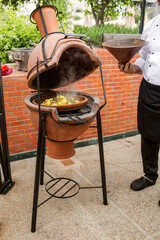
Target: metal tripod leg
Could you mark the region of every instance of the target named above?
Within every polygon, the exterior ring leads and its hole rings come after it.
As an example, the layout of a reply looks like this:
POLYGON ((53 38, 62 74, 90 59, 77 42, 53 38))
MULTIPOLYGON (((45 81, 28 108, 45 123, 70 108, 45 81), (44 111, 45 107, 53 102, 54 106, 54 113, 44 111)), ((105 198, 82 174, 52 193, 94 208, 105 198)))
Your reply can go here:
POLYGON ((9 160, 8 147, 8 141, 6 131, 7 133, 6 128, 5 120, 4 116, 1 116, 0 121, 1 137, 2 145, 2 149, 3 149, 1 162, 4 175, 4 176, 5 181, 9 181, 7 180, 11 179, 11 173, 9 160))
POLYGON ((0 194, 6 194, 11 189, 14 184, 11 177, 11 172, 9 158, 8 144, 7 133, 5 118, 5 116, 4 114, 0 114, 0 124, 1 138, 0 151, 0 161, 2 169, 2 173, 3 173, 4 180, 1 185, 0 192, 0 194))
POLYGON ((103 197, 103 204, 106 205, 108 204, 107 199, 107 192, 106 183, 105 168, 104 157, 103 142, 102 133, 101 118, 100 111, 98 111, 97 116, 97 123, 98 135, 99 151, 100 158, 101 174, 102 185, 103 197))
MULTIPOLYGON (((1 193, 2 186, 2 182, 1 171, 1 167, 0 170, 0 191, 1 193)), ((1 159, 0 158, 0 160, 1 160, 1 159)))
POLYGON ((6 123, 5 110, 4 100, 3 87, 2 77, 1 66, 1 61, 0 64, 0 123, 1 141, 1 146, 2 150, 0 151, 1 157, 0 155, 1 160, 1 164, 3 176, 4 178, 4 182, 2 182, 2 187, 1 185, 0 193, 5 194, 9 191, 14 184, 14 182, 12 182, 10 165, 9 158, 8 142, 7 133, 6 123))
POLYGON ((39 188, 41 174, 41 170, 42 162, 41 164, 42 158, 42 153, 44 153, 43 147, 42 146, 45 141, 44 142, 43 129, 43 122, 45 119, 44 117, 43 119, 39 124, 38 142, 37 151, 36 163, 35 176, 34 192, 33 201, 32 215, 32 219, 31 232, 35 232, 36 231, 36 227, 37 211, 38 202, 39 188))
POLYGON ((46 143, 45 138, 46 137, 42 136, 41 149, 41 174, 40 181, 40 185, 43 185, 44 181, 44 171, 45 157, 45 141, 46 143))

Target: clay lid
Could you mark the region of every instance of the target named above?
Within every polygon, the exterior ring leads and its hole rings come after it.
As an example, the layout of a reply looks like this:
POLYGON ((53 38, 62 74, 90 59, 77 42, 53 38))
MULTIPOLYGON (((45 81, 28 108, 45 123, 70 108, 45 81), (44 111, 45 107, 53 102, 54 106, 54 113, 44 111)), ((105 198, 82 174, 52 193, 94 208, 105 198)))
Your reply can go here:
POLYGON ((90 47, 85 44, 82 40, 74 38, 64 38, 63 34, 54 34, 48 35, 45 41, 45 52, 47 60, 47 66, 45 66, 43 53, 42 52, 43 45, 43 41, 40 42, 31 53, 28 63, 28 76, 27 76, 29 88, 37 90, 37 56, 39 60, 39 74, 40 88, 41 90, 54 89, 69 85, 70 84, 80 80, 84 78, 90 74, 100 65, 100 61, 98 56, 90 47), (62 39, 57 43, 57 38, 62 39), (52 56, 52 51, 55 53, 52 56))
POLYGON ((111 40, 107 41, 102 44, 104 48, 105 48, 117 59, 119 63, 126 63, 130 61, 136 54, 145 44, 145 41, 140 39, 126 38, 128 39, 121 39, 111 40))

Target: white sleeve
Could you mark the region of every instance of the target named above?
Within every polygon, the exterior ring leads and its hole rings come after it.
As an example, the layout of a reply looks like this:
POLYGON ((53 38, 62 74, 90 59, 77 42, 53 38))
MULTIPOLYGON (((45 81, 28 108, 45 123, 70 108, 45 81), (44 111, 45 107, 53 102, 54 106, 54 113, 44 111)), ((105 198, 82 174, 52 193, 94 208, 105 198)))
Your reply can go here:
MULTIPOLYGON (((140 57, 136 60, 134 64, 140 67, 143 72, 144 65, 147 58, 148 52, 148 50, 146 44, 147 46, 147 42, 144 47, 139 51, 140 55, 140 57)), ((148 34, 148 30, 150 25, 148 21, 148 24, 146 24, 142 33, 141 38, 142 40, 146 40, 147 34, 148 34)))
POLYGON ((143 72, 144 65, 146 60, 146 56, 147 56, 146 52, 144 48, 146 47, 144 46, 140 51, 140 57, 136 60, 134 64, 140 67, 143 72))

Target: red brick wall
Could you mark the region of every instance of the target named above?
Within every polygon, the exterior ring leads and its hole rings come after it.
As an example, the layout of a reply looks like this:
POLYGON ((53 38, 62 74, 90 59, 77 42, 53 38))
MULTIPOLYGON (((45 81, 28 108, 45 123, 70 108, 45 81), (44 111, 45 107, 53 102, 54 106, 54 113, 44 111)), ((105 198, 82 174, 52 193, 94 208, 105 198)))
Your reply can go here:
MULTIPOLYGON (((138 75, 129 75, 122 73, 120 73, 117 64, 117 60, 115 60, 107 50, 99 48, 94 48, 102 62, 102 68, 107 100, 107 105, 102 109, 101 114, 102 120, 103 136, 107 136, 120 133, 137 130, 136 110, 137 112, 137 101, 139 86, 142 76, 138 75)), ((27 81, 26 79, 27 73, 18 71, 15 68, 14 63, 9 66, 13 68, 13 74, 3 77, 3 85, 6 117, 9 148, 9 154, 16 154, 37 149, 36 148, 37 142, 37 134, 30 120, 27 107, 25 105, 24 100, 27 95, 31 94, 31 90, 27 86, 27 81)), ((103 104, 104 101, 101 80, 99 67, 96 71, 86 78, 68 87, 70 89, 89 93, 98 96, 103 104)), ((78 141, 95 138, 97 137, 97 131, 93 128, 89 128, 85 133, 78 138, 78 141)), ((134 62, 137 56, 131 60, 134 62)))

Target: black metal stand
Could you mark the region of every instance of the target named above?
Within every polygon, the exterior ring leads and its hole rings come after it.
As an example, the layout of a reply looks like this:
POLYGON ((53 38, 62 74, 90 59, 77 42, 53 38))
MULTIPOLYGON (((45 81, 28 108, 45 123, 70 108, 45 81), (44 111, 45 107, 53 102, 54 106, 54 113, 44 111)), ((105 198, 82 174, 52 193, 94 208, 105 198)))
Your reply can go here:
POLYGON ((71 179, 65 178, 54 178, 48 173, 44 170, 45 158, 45 131, 44 127, 46 115, 46 113, 40 110, 40 92, 39 79, 38 58, 37 60, 37 81, 38 95, 39 117, 39 128, 38 135, 37 154, 36 161, 35 176, 34 191, 33 202, 32 215, 31 232, 35 232, 36 230, 37 211, 38 207, 39 207, 45 203, 50 199, 54 197, 59 198, 69 198, 75 196, 79 191, 79 189, 100 188, 102 188, 103 200, 103 204, 106 205, 108 204, 107 199, 107 190, 106 185, 105 166, 104 158, 103 143, 102 132, 101 117, 100 110, 105 106, 106 102, 106 98, 103 79, 101 65, 100 63, 100 72, 101 76, 104 95, 105 102, 104 103, 99 109, 96 116, 97 116, 97 126, 93 126, 93 127, 97 127, 98 134, 99 154, 100 158, 101 178, 102 185, 97 187, 80 187, 78 183, 71 179), (46 190, 50 196, 50 197, 38 205, 39 185, 43 185, 44 179, 44 173, 48 175, 51 179, 45 186, 46 190), (72 185, 72 186, 66 189, 62 194, 60 193, 62 189, 64 190, 67 186, 68 185, 72 185), (58 185, 56 184, 61 184, 59 188, 55 190, 54 191, 54 187, 58 185), (53 188, 54 192, 51 192, 53 188), (70 183, 72 184, 67 184, 70 183))
POLYGON ((3 91, 2 77, 1 68, 1 62, 0 64, 0 127, 1 135, 0 154, 0 161, 1 165, 0 170, 0 194, 5 194, 11 189, 14 184, 14 182, 12 182, 10 165, 9 158, 8 142, 7 133, 6 123, 5 112, 4 100, 3 91), (2 171, 4 179, 4 180, 2 183, 1 168, 2 166, 2 171))
POLYGON ((45 116, 42 112, 42 120, 40 124, 39 125, 38 142, 37 151, 36 163, 35 176, 34 193, 33 200, 32 219, 31 232, 35 232, 36 230, 37 208, 45 203, 50 199, 53 197, 62 198, 67 198, 71 197, 75 195, 79 192, 79 189, 98 188, 102 188, 103 198, 103 204, 106 205, 108 204, 107 199, 107 190, 106 185, 105 168, 104 157, 103 144, 102 133, 101 122, 101 118, 100 111, 98 111, 97 116, 97 126, 98 134, 99 152, 100 158, 101 178, 102 186, 96 187, 80 187, 74 180, 65 178, 58 178, 54 179, 51 175, 44 170, 45 150, 45 139, 44 134, 45 134, 43 129, 45 118, 45 116), (46 185, 46 190, 50 195, 50 197, 40 204, 38 206, 39 185, 41 184, 42 186, 44 177, 44 173, 46 173, 51 179, 46 185), (63 192, 63 195, 58 195, 61 189, 65 187, 69 182, 73 182, 73 186, 69 189, 67 188, 66 192, 63 192), (59 189, 52 193, 48 190, 51 190, 56 184, 62 182, 62 184, 59 189), (68 196, 67 193, 68 193, 75 188, 75 190, 73 194, 68 196), (52 184, 49 186, 47 185, 52 184))

